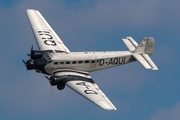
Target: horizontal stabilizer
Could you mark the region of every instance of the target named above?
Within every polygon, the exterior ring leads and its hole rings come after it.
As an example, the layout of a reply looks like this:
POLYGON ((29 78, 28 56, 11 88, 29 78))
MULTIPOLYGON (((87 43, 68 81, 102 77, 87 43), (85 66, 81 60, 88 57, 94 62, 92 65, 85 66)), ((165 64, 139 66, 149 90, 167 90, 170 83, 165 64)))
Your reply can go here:
POLYGON ((126 37, 126 39, 130 40, 135 47, 139 46, 138 45, 138 43, 131 37, 126 37))
POLYGON ((149 56, 148 54, 141 54, 143 55, 137 54, 132 54, 132 55, 135 59, 141 63, 141 65, 142 65, 147 69, 158 70, 157 66, 156 66, 149 56))
POLYGON ((157 66, 156 66, 149 56, 146 54, 142 54, 142 55, 151 66, 152 68, 152 70, 158 70, 157 66))
POLYGON ((143 55, 133 54, 132 54, 135 59, 140 62, 140 64, 144 66, 145 69, 151 69, 151 67, 147 62, 142 56, 143 55))
POLYGON ((126 46, 129 51, 134 51, 136 49, 128 39, 122 39, 122 40, 126 46))

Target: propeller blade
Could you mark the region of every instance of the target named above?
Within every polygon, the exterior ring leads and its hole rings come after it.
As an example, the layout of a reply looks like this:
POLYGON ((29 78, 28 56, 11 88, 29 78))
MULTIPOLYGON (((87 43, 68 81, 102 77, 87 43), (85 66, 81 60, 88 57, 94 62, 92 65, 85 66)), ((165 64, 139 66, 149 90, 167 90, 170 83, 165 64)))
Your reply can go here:
POLYGON ((31 48, 31 54, 33 50, 33 44, 31 48))
POLYGON ((26 68, 26 72, 28 78, 28 70, 26 68))
POLYGON ((32 44, 30 55, 31 57, 33 50, 33 46, 32 44))
POLYGON ((23 60, 21 61, 25 64, 27 63, 23 60))
POLYGON ((27 66, 31 61, 31 59, 30 59, 26 62, 27 66))
POLYGON ((45 77, 50 81, 50 78, 46 76, 45 77))
MULTIPOLYGON (((45 76, 49 81, 50 82, 51 82, 50 78, 46 76, 45 76)), ((52 85, 50 83, 51 89, 51 94, 52 92, 52 85)))
POLYGON ((33 50, 33 44, 31 48, 30 54, 26 54, 31 57, 33 50))
POLYGON ((51 87, 51 93, 53 93, 52 88, 52 84, 51 87))
MULTIPOLYGON (((22 60, 26 67, 27 68, 27 63, 23 60, 22 60)), ((26 68, 26 72, 28 78, 28 71, 26 68)))

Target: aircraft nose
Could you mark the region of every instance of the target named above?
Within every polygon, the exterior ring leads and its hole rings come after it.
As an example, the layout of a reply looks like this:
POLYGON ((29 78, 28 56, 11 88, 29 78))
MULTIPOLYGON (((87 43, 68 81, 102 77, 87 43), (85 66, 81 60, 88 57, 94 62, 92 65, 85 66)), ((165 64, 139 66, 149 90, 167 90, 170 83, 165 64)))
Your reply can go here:
POLYGON ((22 61, 24 62, 27 69, 27 70, 31 70, 34 69, 34 61, 33 61, 29 59, 30 60, 25 61, 27 62, 22 61))

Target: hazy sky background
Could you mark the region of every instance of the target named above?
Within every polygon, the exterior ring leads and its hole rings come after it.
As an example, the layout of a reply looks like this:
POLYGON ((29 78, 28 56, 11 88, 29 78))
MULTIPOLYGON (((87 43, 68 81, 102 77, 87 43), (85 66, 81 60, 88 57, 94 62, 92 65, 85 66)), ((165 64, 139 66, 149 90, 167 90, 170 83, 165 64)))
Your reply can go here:
POLYGON ((180 87, 179 60, 180 42, 179 38, 180 28, 180 0, 135 0, 75 0, 0 0, 0 51, 1 57, 0 78, 0 119, 8 120, 15 119, 37 120, 42 119, 47 120, 54 119, 71 120, 69 119, 85 120, 105 119, 122 120, 180 120, 180 87), (22 60, 30 59, 27 55, 30 51, 32 44, 36 50, 37 47, 25 10, 30 8, 39 10, 44 17, 60 37, 68 48, 72 51, 120 51, 127 50, 121 39, 131 35, 138 43, 145 37, 153 37, 156 41, 154 54, 151 57, 160 70, 156 71, 146 70, 137 62, 91 73, 90 75, 117 108, 117 111, 105 111, 85 99, 67 87, 62 91, 57 90, 56 87, 52 87, 53 93, 51 93, 51 88, 49 83, 44 76, 33 71, 28 71, 28 76, 22 60))

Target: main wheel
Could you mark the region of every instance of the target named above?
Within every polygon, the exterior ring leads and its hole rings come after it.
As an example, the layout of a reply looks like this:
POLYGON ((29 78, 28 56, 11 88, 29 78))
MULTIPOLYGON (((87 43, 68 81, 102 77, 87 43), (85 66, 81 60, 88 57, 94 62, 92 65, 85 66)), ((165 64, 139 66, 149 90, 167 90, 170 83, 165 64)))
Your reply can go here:
POLYGON ((65 86, 64 84, 61 84, 57 85, 57 87, 58 90, 62 90, 66 87, 65 86))

